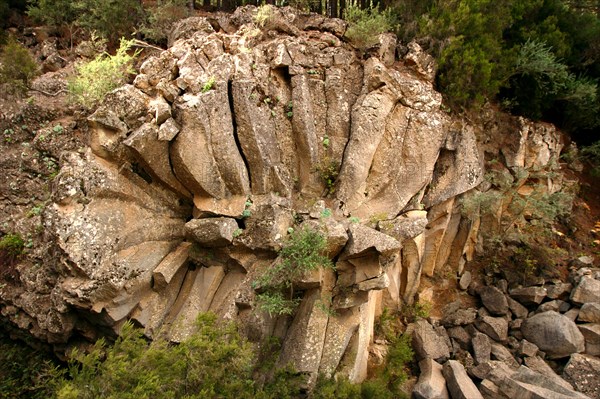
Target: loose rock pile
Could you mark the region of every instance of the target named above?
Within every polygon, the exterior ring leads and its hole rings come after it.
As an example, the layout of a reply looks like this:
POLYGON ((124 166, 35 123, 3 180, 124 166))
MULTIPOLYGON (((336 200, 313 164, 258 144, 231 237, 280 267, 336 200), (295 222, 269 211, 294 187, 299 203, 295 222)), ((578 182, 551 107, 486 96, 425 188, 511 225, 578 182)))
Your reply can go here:
POLYGON ((541 399, 578 398, 600 398, 600 280, 600 269, 582 268, 572 274, 572 284, 556 281, 537 286, 508 288, 505 280, 494 285, 479 286, 473 281, 468 287, 469 292, 479 297, 482 305, 479 309, 462 307, 459 301, 447 305, 442 319, 429 322, 421 319, 409 327, 421 374, 412 394, 418 399, 449 398, 487 398, 537 398, 541 399))

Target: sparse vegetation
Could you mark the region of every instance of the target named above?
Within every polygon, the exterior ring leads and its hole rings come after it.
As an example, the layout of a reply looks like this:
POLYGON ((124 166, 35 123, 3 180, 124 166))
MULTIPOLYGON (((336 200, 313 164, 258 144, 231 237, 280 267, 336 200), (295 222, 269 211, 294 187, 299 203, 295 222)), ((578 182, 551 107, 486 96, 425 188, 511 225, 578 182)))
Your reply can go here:
POLYGON ((0 52, 0 84, 4 84, 12 93, 22 95, 28 89, 32 79, 36 76, 38 69, 37 64, 27 49, 12 37, 10 37, 0 52))
POLYGON ((273 10, 272 6, 268 4, 263 5, 259 6, 253 18, 255 24, 260 28, 264 28, 270 19, 273 15, 273 10))
POLYGON ((206 93, 213 89, 216 82, 216 80, 214 76, 211 76, 205 83, 202 88, 201 91, 202 93, 206 93))
POLYGON ((133 40, 121 39, 119 48, 117 50, 115 55, 101 54, 91 61, 83 64, 77 67, 77 76, 69 82, 68 87, 69 92, 74 101, 86 107, 91 107, 99 102, 111 91, 124 84, 129 74, 134 73, 132 62, 139 52, 135 51, 131 56, 128 52, 133 45, 133 40))
POLYGON ((273 315, 290 314, 299 302, 295 296, 293 287, 294 281, 303 276, 308 272, 321 268, 332 268, 333 264, 330 259, 323 255, 326 245, 326 240, 323 235, 309 228, 302 228, 291 232, 286 242, 280 252, 278 260, 255 281, 254 286, 262 291, 258 296, 261 309, 273 315))
POLYGON ((345 19, 348 21, 349 25, 345 35, 357 48, 365 49, 378 43, 378 38, 381 33, 394 31, 397 23, 390 9, 380 11, 379 8, 373 6, 363 9, 357 6, 348 6, 345 11, 345 19))
POLYGON ((18 277, 18 273, 14 266, 18 259, 23 255, 25 247, 25 242, 19 233, 9 233, 0 238, 0 279, 15 279, 18 277))

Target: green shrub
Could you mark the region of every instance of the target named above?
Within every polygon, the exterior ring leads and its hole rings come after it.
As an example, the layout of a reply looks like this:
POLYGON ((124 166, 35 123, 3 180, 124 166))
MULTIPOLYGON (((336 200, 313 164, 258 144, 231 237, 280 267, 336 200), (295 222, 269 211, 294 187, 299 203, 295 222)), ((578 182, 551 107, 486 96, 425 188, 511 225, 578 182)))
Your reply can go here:
POLYGON ((36 75, 38 71, 38 67, 34 59, 26 48, 16 41, 14 38, 10 37, 0 53, 0 84, 6 84, 11 88, 14 93, 24 93, 28 88, 32 80, 36 75))
POLYGON ((378 38, 381 33, 393 31, 396 27, 396 20, 390 9, 381 12, 377 7, 371 7, 363 9, 358 6, 352 5, 346 8, 344 18, 348 21, 349 25, 345 35, 355 46, 361 49, 365 49, 378 43, 378 38))
POLYGON ((309 228, 305 228, 292 231, 280 252, 278 260, 252 284, 262 291, 257 297, 259 307, 272 315, 291 314, 299 302, 298 298, 294 298, 293 282, 307 273, 320 267, 333 268, 331 260, 323 255, 327 244, 325 237, 320 233, 309 228))
POLYGON ((78 0, 74 3, 78 13, 77 22, 79 26, 89 31, 95 31, 103 37, 114 43, 121 37, 129 37, 136 29, 142 21, 143 11, 140 0, 78 0))
POLYGON ((167 45, 167 37, 175 22, 190 16, 191 12, 188 6, 188 0, 159 0, 152 6, 147 9, 146 22, 143 23, 139 30, 147 40, 165 46, 167 45))
POLYGON ((133 44, 132 40, 121 39, 119 48, 114 56, 105 53, 98 56, 93 60, 77 67, 77 76, 69 82, 68 89, 74 101, 87 107, 91 107, 100 101, 111 91, 126 83, 127 75, 135 72, 131 65, 133 59, 137 56, 138 52, 131 55, 127 54, 133 44))
POLYGON ((1 329, 0 332, 0 365, 0 397, 6 399, 44 399, 52 397, 53 379, 58 375, 54 361, 48 354, 41 351, 32 349, 24 343, 19 341, 14 341, 3 336, 1 329))
POLYGON ((56 29, 65 26, 72 26, 78 17, 77 2, 68 0, 39 0, 31 2, 28 8, 27 14, 35 20, 56 29))
POLYGON ((18 277, 18 273, 14 266, 15 264, 24 253, 25 243, 23 239, 19 234, 10 233, 3 236, 0 240, 0 278, 5 279, 15 279, 18 277))

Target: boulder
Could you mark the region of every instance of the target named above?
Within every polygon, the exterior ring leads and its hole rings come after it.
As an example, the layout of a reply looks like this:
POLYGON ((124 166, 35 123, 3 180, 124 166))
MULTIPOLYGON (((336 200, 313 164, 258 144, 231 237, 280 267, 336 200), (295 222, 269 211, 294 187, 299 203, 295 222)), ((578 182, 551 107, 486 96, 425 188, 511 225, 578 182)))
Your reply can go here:
POLYGON ((472 280, 472 276, 470 271, 465 271, 462 275, 459 281, 459 288, 464 291, 468 289, 470 284, 472 280))
POLYGON ((518 363, 509 349, 508 349, 503 345, 493 341, 491 343, 491 358, 502 362, 511 368, 515 368, 520 367, 518 363))
POLYGON ((579 354, 573 354, 563 370, 563 377, 572 384, 578 391, 588 395, 591 398, 600 398, 600 375, 600 359, 592 356, 579 354))
POLYGON ((553 299, 564 299, 568 296, 572 289, 572 284, 568 283, 559 282, 559 283, 551 285, 546 286, 547 294, 548 298, 553 299))
POLYGON ((478 292, 480 296, 482 302, 486 309, 491 313, 495 315, 506 315, 509 310, 508 302, 504 293, 497 288, 492 286, 486 286, 480 288, 478 292))
POLYGON ((416 399, 450 399, 446 385, 446 382, 442 373, 443 367, 435 361, 429 358, 420 361, 419 364, 420 374, 417 383, 413 389, 413 397, 416 399))
POLYGON ((449 314, 445 314, 442 320, 442 324, 447 327, 468 325, 474 322, 476 318, 477 313, 476 309, 471 308, 469 309, 459 309, 449 314))
POLYGON ((498 386, 499 390, 505 395, 511 398, 552 399, 566 399, 570 398, 577 399, 584 399, 586 396, 572 390, 568 389, 551 379, 524 366, 520 366, 516 371, 504 368, 496 368, 490 374, 489 379, 498 386))
POLYGON ((414 210, 403 214, 392 220, 380 221, 378 223, 378 227, 380 231, 394 238, 402 243, 404 240, 416 237, 424 232, 428 222, 427 217, 427 211, 414 210))
POLYGON ((369 251, 373 250, 384 256, 390 255, 397 251, 401 248, 401 244, 393 238, 387 235, 363 225, 354 223, 349 226, 349 239, 347 244, 340 256, 340 260, 363 256, 369 251))
POLYGON ((529 341, 535 344, 551 358, 559 358, 566 357, 574 353, 584 352, 585 346, 584 337, 578 329, 574 322, 565 316, 553 311, 536 314, 532 317, 525 320, 521 326, 521 330, 525 338, 529 341))
POLYGON ((551 379, 558 384, 561 385, 567 389, 572 390, 573 386, 557 374, 540 356, 536 356, 532 357, 525 357, 524 362, 526 366, 532 370, 537 372, 551 379))
POLYGON ((443 362, 450 357, 449 349, 444 341, 444 339, 437 334, 432 326, 425 320, 419 320, 413 324, 413 330, 412 341, 416 356, 419 361, 428 358, 443 362))
POLYGON ((197 242, 201 245, 207 247, 218 247, 225 246, 231 243, 234 236, 234 232, 238 229, 238 225, 235 219, 222 217, 218 218, 194 219, 185 224, 185 229, 189 238, 197 242))
POLYGON ((575 303, 582 304, 592 302, 600 302, 600 281, 589 277, 585 276, 581 278, 579 283, 571 293, 570 300, 575 303))
POLYGON ((534 344, 526 340, 522 340, 519 346, 519 354, 523 356, 532 357, 536 356, 539 350, 539 348, 534 344))
POLYGON ((498 317, 484 316, 477 319, 474 324, 478 330, 484 333, 494 340, 499 342, 503 342, 507 340, 508 336, 508 323, 506 319, 498 317))
POLYGON ((455 360, 450 360, 443 366, 443 374, 446 380, 447 386, 452 398, 455 399, 483 399, 483 397, 473 382, 469 377, 463 365, 455 360))
POLYGON ((600 303, 595 302, 593 303, 587 303, 583 304, 579 311, 579 313, 577 317, 577 321, 583 322, 596 323, 600 323, 600 303))
POLYGON ((473 356, 476 365, 485 362, 490 361, 491 351, 491 345, 489 337, 485 334, 480 333, 476 333, 472 340, 473 356))
POLYGON ((546 296, 547 292, 545 287, 530 286, 532 287, 517 288, 509 291, 510 296, 525 305, 539 305, 543 300, 546 296))
POLYGON ((600 324, 592 323, 587 324, 581 324, 577 325, 577 326, 583 335, 585 340, 585 353, 589 355, 596 356, 600 356, 600 324))
POLYGON ((527 317, 529 312, 527 308, 515 300, 509 297, 508 296, 507 301, 510 310, 515 317, 519 319, 523 319, 527 317))

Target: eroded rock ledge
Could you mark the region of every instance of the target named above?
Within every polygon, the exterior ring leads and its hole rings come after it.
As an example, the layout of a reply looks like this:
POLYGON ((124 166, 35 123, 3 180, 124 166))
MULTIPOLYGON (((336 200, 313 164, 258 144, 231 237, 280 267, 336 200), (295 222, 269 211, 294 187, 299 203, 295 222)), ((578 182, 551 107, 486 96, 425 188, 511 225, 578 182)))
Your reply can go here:
MULTIPOLYGON (((432 89, 432 61, 412 42, 403 58, 396 58, 396 38, 387 34, 365 60, 342 39, 346 23, 291 10, 275 15, 263 30, 252 24, 252 7, 240 8, 230 19, 188 19, 173 31, 170 49, 144 62, 133 84, 115 90, 89 119, 92 127, 89 150, 65 154, 45 223, 64 253, 63 268, 51 293, 34 291, 18 296, 5 316, 43 340, 60 345, 77 337, 94 338, 99 325, 116 332, 125 320, 135 320, 150 338, 161 332, 177 342, 190 334, 197 313, 209 310, 240 323, 249 339, 258 341, 272 334, 282 339, 281 365, 289 362, 308 375, 344 373, 353 381, 365 379, 375 318, 385 308, 413 302, 422 274, 430 276, 442 266, 460 271, 475 250, 481 221, 477 215, 461 215, 460 197, 493 188, 483 182, 485 156, 503 158, 506 170, 547 168, 555 163, 562 145, 554 127, 505 116, 489 115, 485 127, 454 118, 441 109, 441 95, 432 89), (303 301, 293 316, 273 318, 257 309, 252 281, 274 262, 290 227, 309 225, 325 234, 336 270, 323 270, 297 282, 303 301), (37 300, 52 304, 41 313, 29 305, 37 300), (323 304, 330 304, 334 312, 323 312, 323 304)), ((559 183, 548 180, 548 190, 557 190, 559 183)))

